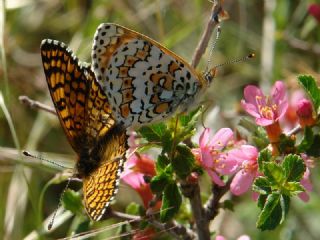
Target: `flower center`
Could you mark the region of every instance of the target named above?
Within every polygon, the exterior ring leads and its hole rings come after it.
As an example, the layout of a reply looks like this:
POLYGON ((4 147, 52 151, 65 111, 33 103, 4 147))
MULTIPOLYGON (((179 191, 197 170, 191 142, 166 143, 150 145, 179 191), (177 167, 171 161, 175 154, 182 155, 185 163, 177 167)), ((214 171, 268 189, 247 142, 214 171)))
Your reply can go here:
POLYGON ((257 96, 256 97, 256 101, 258 108, 259 112, 261 115, 263 117, 267 119, 271 120, 276 118, 276 113, 278 109, 278 106, 275 104, 271 104, 269 97, 257 96))

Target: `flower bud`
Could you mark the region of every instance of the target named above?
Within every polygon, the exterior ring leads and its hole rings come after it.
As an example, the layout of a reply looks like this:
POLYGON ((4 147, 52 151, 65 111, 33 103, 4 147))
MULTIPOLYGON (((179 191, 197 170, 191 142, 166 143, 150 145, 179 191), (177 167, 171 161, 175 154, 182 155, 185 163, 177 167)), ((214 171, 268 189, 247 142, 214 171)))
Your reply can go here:
POLYGON ((301 127, 310 126, 314 125, 315 123, 315 119, 313 113, 313 108, 312 104, 309 100, 305 99, 302 99, 298 102, 297 107, 297 111, 296 111, 301 127))

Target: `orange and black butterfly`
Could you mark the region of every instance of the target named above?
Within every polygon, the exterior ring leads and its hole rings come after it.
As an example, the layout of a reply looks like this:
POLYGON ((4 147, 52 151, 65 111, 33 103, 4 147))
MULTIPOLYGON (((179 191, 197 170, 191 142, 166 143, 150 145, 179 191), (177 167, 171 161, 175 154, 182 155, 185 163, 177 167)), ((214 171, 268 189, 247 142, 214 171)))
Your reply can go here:
POLYGON ((100 220, 108 206, 114 197, 118 190, 119 178, 123 168, 127 147, 127 140, 126 131, 122 126, 117 125, 112 115, 111 109, 106 96, 97 82, 94 75, 89 66, 84 66, 72 52, 64 43, 58 41, 46 39, 41 42, 41 53, 44 70, 50 93, 59 119, 62 127, 72 147, 78 155, 78 159, 76 164, 77 174, 83 181, 83 186, 84 204, 90 218, 96 221, 100 220))

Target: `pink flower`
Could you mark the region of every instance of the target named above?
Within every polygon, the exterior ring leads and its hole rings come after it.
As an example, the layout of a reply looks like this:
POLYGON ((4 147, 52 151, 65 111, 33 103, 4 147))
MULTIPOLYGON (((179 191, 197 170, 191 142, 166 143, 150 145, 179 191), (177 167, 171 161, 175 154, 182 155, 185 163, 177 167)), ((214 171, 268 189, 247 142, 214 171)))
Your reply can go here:
POLYGON ((244 109, 251 115, 255 118, 256 124, 265 127, 270 142, 273 146, 273 151, 275 155, 278 151, 277 145, 282 131, 280 127, 279 121, 285 114, 288 107, 288 103, 286 95, 286 90, 284 85, 281 81, 277 81, 272 88, 271 93, 271 97, 266 96, 262 93, 261 89, 255 86, 251 85, 247 86, 244 90, 244 96, 245 100, 242 100, 241 103, 244 109))
POLYGON ((319 23, 320 21, 320 4, 311 4, 308 9, 309 14, 313 16, 319 23))
POLYGON ((235 195, 240 195, 248 191, 256 177, 259 176, 257 159, 259 154, 258 150, 254 147, 249 145, 243 145, 237 149, 233 149, 228 152, 228 159, 236 160, 240 169, 235 175, 231 183, 230 187, 230 191, 235 195))
POLYGON ((122 174, 121 179, 127 184, 137 191, 140 196, 143 200, 144 206, 147 210, 150 201, 153 197, 149 184, 146 183, 144 179, 145 176, 149 176, 151 177, 155 175, 155 164, 153 160, 148 156, 144 154, 132 154, 127 161, 124 172, 122 174))
POLYGON ((310 168, 313 167, 313 160, 309 159, 307 155, 306 154, 302 154, 302 156, 301 156, 304 161, 306 165, 306 170, 303 176, 303 177, 300 182, 303 187, 305 188, 305 192, 303 192, 299 194, 298 195, 301 200, 305 202, 308 202, 310 197, 308 193, 309 191, 310 193, 313 189, 313 187, 310 178, 310 168))
MULTIPOLYGON (((241 236, 236 239, 238 240, 250 240, 250 237, 246 235, 241 235, 241 236)), ((216 240, 226 240, 226 238, 221 235, 217 235, 215 239, 216 240)))
POLYGON ((288 107, 284 118, 282 118, 282 122, 286 131, 290 131, 293 128, 298 124, 298 117, 296 112, 298 107, 298 102, 305 97, 304 92, 303 90, 299 89, 297 90, 295 90, 290 94, 288 102, 288 107))
POLYGON ((300 122, 301 127, 310 126, 314 125, 316 123, 316 119, 314 118, 313 111, 313 106, 310 100, 304 98, 300 100, 297 105, 297 112, 296 112, 299 119, 299 124, 300 122))
POLYGON ((233 139, 233 133, 231 129, 227 128, 221 128, 210 140, 210 135, 211 129, 206 128, 201 135, 199 141, 199 148, 195 149, 192 149, 192 151, 200 165, 204 167, 208 173, 211 178, 213 182, 220 186, 225 186, 224 182, 220 178, 220 174, 224 175, 231 174, 236 170, 236 166, 237 162, 236 160, 226 160, 226 154, 221 151, 225 148, 228 143, 233 139))
POLYGON ((244 90, 244 97, 245 99, 241 101, 243 108, 251 115, 256 118, 257 125, 263 126, 267 126, 279 121, 279 119, 283 117, 286 111, 288 106, 288 102, 286 96, 286 92, 284 84, 280 81, 277 81, 274 85, 271 91, 271 97, 267 96, 262 93, 261 89, 255 86, 251 85, 247 86, 244 90))

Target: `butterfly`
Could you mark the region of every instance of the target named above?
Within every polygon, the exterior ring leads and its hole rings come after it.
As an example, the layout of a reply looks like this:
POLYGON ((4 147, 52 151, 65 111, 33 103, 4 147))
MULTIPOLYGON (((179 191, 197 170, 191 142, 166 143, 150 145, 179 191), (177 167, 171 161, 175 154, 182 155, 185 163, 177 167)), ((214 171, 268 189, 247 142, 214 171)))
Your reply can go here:
POLYGON ((64 43, 58 41, 46 39, 41 42, 41 53, 44 71, 52 100, 62 127, 67 138, 70 144, 78 156, 76 164, 77 176, 83 180, 83 192, 85 209, 92 220, 96 221, 100 220, 109 204, 113 199, 118 190, 119 178, 122 171, 126 153, 128 148, 126 130, 120 125, 116 123, 112 115, 112 111, 106 96, 97 82, 94 75, 89 66, 85 66, 64 43))
POLYGON ((127 127, 132 126, 139 126, 161 120, 170 116, 179 108, 186 110, 198 100, 202 93, 213 79, 214 74, 214 70, 212 69, 204 74, 198 72, 184 60, 154 40, 137 32, 116 24, 110 23, 102 23, 97 29, 94 38, 92 50, 92 68, 97 79, 107 96, 113 112, 115 119, 127 127))

